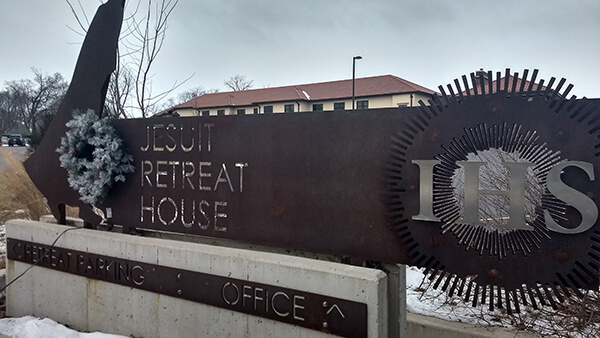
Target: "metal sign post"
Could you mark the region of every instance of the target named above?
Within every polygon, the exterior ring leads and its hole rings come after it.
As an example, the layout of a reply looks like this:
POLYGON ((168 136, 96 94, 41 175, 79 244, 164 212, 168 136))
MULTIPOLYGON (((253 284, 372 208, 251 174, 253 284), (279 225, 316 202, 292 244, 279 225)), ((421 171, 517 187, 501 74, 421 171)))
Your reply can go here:
POLYGON ((388 330, 389 337, 408 337, 407 318, 407 305, 406 300, 407 296, 406 281, 406 265, 402 264, 383 264, 388 277, 388 330))

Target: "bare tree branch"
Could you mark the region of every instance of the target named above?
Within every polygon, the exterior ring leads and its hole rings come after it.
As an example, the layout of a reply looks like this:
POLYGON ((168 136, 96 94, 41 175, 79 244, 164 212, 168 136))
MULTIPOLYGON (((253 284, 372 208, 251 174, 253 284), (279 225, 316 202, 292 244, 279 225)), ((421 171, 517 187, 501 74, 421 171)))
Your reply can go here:
MULTIPOLYGON (((181 82, 176 82, 170 89, 154 95, 152 91, 153 66, 164 44, 168 27, 168 19, 177 5, 179 0, 139 0, 135 2, 125 2, 127 6, 120 38, 120 46, 117 52, 118 64, 109 86, 106 105, 111 116, 124 118, 139 114, 143 117, 150 116, 157 111, 158 103, 182 84, 186 82, 189 78, 181 82), (135 96, 135 105, 127 104, 135 96)), ((73 5, 71 0, 66 0, 82 31, 86 31, 85 25, 88 21, 80 1, 78 0, 78 6, 73 5)))
MULTIPOLYGON (((80 1, 78 0, 78 4, 82 14, 84 21, 85 19, 85 24, 82 22, 78 13, 75 9, 70 0, 66 0, 66 1, 72 12, 83 34, 87 33, 87 27, 89 27, 89 21, 87 16, 82 6, 80 1)), ((82 34, 77 32, 77 30, 73 29, 68 26, 66 27, 68 27, 73 31, 79 34, 82 34)))
POLYGON ((246 76, 238 74, 225 81, 225 85, 233 91, 241 91, 249 89, 253 87, 253 80, 248 80, 247 81, 246 76))
POLYGON ((17 80, 6 82, 6 90, 4 95, 9 101, 5 106, 7 109, 6 113, 27 128, 32 135, 36 135, 37 129, 41 128, 39 122, 47 119, 54 115, 62 98, 66 92, 68 86, 61 74, 46 75, 37 69, 32 68, 34 75, 33 80, 27 79, 17 80))

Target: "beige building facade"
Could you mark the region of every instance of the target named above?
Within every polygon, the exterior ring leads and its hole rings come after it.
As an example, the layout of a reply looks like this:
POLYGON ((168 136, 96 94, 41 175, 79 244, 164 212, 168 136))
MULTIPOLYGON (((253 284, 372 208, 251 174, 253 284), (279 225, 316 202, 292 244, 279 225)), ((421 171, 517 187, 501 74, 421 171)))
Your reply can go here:
MULTIPOLYGON (((294 112, 302 112, 348 110, 352 110, 352 79, 337 81, 248 90, 243 91, 223 92, 205 94, 189 101, 178 105, 156 115, 203 116, 262 114, 294 112)), ((436 92, 411 82, 392 75, 355 79, 355 109, 361 109, 418 106, 420 100, 426 103, 436 92)))

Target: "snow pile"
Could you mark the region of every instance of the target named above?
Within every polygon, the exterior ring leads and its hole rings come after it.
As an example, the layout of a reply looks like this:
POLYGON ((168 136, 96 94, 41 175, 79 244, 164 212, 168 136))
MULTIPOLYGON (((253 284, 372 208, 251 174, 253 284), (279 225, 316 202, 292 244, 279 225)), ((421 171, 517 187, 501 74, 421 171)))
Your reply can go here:
POLYGON ((76 338, 128 338, 124 336, 100 333, 80 333, 61 325, 50 319, 41 319, 29 316, 25 317, 17 318, 6 318, 0 319, 0 332, 12 338, 43 338, 47 337, 76 338))
POLYGON ((444 291, 434 289, 430 286, 421 269, 414 267, 406 266, 406 284, 407 310, 412 313, 428 316, 450 321, 461 322, 477 325, 489 325, 510 327, 511 325, 502 324, 496 319, 498 315, 502 316, 498 310, 490 312, 480 306, 478 307, 473 307, 458 296, 448 297, 444 291))

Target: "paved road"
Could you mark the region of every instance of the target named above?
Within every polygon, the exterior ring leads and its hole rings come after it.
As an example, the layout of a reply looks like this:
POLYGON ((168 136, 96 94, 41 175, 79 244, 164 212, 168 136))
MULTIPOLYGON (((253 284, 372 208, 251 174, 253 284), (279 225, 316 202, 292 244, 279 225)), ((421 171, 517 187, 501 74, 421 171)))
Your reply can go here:
MULTIPOLYGON (((8 147, 4 146, 3 148, 2 146, 2 153, 8 153, 14 156, 21 158, 27 153, 27 148, 25 147, 8 147)), ((6 170, 7 165, 6 165, 4 157, 0 155, 0 171, 2 171, 6 170)))

